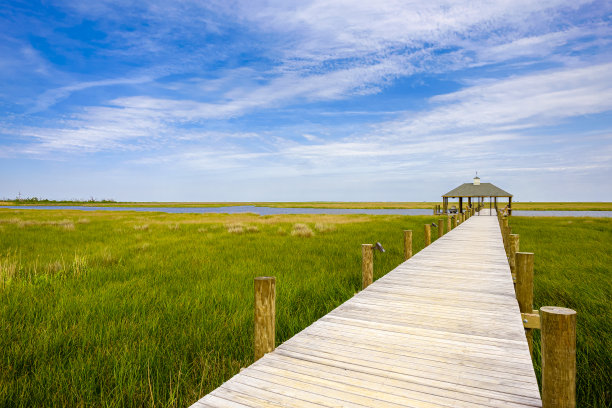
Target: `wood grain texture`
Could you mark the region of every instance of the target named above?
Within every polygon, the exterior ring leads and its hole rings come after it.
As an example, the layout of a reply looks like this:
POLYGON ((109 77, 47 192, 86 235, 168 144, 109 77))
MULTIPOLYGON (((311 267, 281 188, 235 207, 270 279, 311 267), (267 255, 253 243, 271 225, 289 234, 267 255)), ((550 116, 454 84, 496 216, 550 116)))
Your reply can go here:
POLYGON ((274 350, 275 342, 275 307, 276 281, 275 277, 257 277, 254 281, 254 357, 255 362, 265 354, 274 350))
MULTIPOLYGON (((411 254, 412 234, 406 230, 404 245, 406 261, 282 344, 196 403, 192 407, 393 407, 542 407, 541 401, 498 220, 489 210, 482 210, 477 217, 466 217, 419 253, 411 254)), ((438 220, 440 228, 449 227, 452 219, 438 220)), ((364 246, 364 254, 371 254, 372 248, 364 246)), ((364 267, 372 265, 364 255, 364 267)), ((425 231, 431 233, 431 225, 425 225, 425 231)))
MULTIPOLYGON (((533 309, 533 294, 534 254, 526 252, 518 252, 515 254, 516 276, 516 293, 517 299, 521 313, 531 313, 533 309)), ((531 354, 533 354, 533 334, 532 329, 526 327, 525 333, 531 354)))
POLYGON ((412 230, 404 230, 404 260, 409 260, 412 256, 413 251, 413 247, 412 240, 413 242, 412 234, 412 230))
POLYGON ((362 289, 367 288, 373 281, 373 244, 362 244, 362 289))
POLYGON ((542 371, 542 398, 544 407, 572 408, 576 406, 576 311, 566 308, 545 306, 540 308, 542 371))
POLYGON ((425 224, 424 227, 424 237, 425 245, 426 247, 430 245, 431 243, 431 225, 429 224, 425 224))

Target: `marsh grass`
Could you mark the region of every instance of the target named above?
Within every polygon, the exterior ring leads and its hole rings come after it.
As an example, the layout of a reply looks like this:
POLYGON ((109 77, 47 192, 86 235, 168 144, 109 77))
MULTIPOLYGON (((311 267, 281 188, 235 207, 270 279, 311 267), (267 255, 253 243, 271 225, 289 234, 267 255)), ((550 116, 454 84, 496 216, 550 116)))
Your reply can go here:
MULTIPOLYGON (((520 250, 535 253, 534 282, 534 308, 538 309, 543 306, 560 306, 577 310, 577 399, 579 407, 612 407, 612 389, 610 379, 612 364, 612 251, 610 246, 612 242, 612 220, 595 218, 562 218, 510 217, 510 222, 513 232, 520 235, 520 250)), ((535 366, 539 378, 541 358, 539 330, 534 333, 535 366)))
MULTIPOLYGON (((268 216, 212 214, 188 214, 88 212, 88 223, 79 223, 82 211, 17 211, 0 209, 0 271, 11 279, 1 279, 0 300, 0 406, 41 406, 168 407, 189 405, 252 362, 253 277, 272 275, 277 277, 277 345, 354 295, 361 287, 361 244, 380 241, 388 252, 375 254, 374 267, 375 280, 402 262, 403 229, 414 230, 414 252, 423 248, 422 226, 435 220, 431 217, 339 215, 298 215, 268 216), (291 233, 301 223, 314 233, 308 239, 291 233), (228 233, 228 225, 241 224, 244 233, 228 233), (62 220, 70 220, 76 228, 70 231, 61 227, 62 220), (177 231, 167 225, 181 225, 177 231)), ((606 374, 610 368, 609 335, 610 331, 609 248, 611 221, 572 219, 572 224, 557 224, 555 219, 510 218, 515 232, 521 233, 521 249, 536 251, 536 303, 575 307, 579 312, 579 405, 584 406, 603 406, 601 401, 608 401, 606 374)))
MULTIPOLYGON (((253 277, 274 274, 277 278, 277 343, 283 342, 353 295, 361 285, 361 243, 381 241, 389 251, 375 260, 375 275, 377 279, 402 261, 402 228, 420 229, 429 217, 369 216, 280 216, 179 214, 92 212, 87 215, 88 222, 79 222, 81 211, 0 211, 0 224, 5 228, 0 238, 0 267, 2 272, 0 316, 0 406, 47 406, 164 407, 189 405, 252 362, 253 277), (309 238, 290 234, 294 229, 314 231, 318 232, 309 238), (228 233, 228 229, 242 227, 242 234, 228 233), (62 228, 74 223, 74 231, 62 228), (168 226, 181 225, 178 230, 168 226)), ((415 238, 415 251, 423 245, 415 238)))

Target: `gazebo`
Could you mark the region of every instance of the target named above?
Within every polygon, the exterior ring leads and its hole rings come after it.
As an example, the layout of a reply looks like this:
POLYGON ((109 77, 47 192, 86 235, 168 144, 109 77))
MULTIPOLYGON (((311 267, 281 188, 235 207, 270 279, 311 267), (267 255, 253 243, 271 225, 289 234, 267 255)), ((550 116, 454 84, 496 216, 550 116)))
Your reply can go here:
POLYGON ((473 183, 465 183, 448 192, 442 196, 443 200, 443 213, 448 213, 448 202, 449 198, 459 198, 459 206, 458 211, 463 213, 463 199, 468 198, 468 206, 472 207, 472 202, 473 200, 477 202, 479 206, 484 206, 485 198, 489 196, 489 208, 493 207, 497 210, 498 198, 501 197, 508 197, 508 214, 511 215, 512 194, 509 193, 490 183, 481 183, 480 178, 476 175, 473 180, 473 183))

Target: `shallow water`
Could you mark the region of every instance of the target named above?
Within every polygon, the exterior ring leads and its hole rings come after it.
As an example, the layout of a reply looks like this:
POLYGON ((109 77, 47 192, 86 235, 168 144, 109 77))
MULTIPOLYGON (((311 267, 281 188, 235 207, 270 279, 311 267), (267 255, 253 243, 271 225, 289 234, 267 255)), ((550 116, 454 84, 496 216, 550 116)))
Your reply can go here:
MULTIPOLYGON (((286 208, 243 206, 203 207, 191 207, 187 208, 177 207, 101 207, 79 206, 2 206, 0 208, 23 209, 56 210, 110 211, 131 211, 177 213, 220 213, 231 214, 242 213, 252 213, 260 215, 301 214, 327 214, 338 215, 355 214, 378 215, 432 215, 432 209, 335 209, 313 208, 286 208)), ((515 210, 511 213, 515 216, 537 216, 560 217, 612 217, 612 211, 521 211, 515 210)))

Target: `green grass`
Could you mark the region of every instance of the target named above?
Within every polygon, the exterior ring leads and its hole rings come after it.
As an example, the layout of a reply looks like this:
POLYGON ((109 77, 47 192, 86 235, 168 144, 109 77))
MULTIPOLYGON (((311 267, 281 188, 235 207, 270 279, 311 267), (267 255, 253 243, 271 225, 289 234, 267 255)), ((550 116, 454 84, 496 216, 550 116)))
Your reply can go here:
MULTIPOLYGON (((520 234, 520 250, 535 253, 534 282, 534 308, 538 309, 543 306, 562 306, 577 310, 577 399, 579 407, 612 407, 612 384, 610 378, 612 367, 612 220, 595 218, 552 218, 510 217, 511 232, 520 234)), ((536 362, 536 370, 539 376, 540 354, 539 331, 535 330, 534 355, 536 362)))
MULTIPOLYGON (((0 246, 2 278, 0 282, 0 406, 183 406, 191 404, 253 361, 253 277, 269 275, 277 276, 277 342, 281 343, 359 291, 361 283, 361 243, 383 242, 388 253, 375 255, 375 277, 379 277, 402 262, 402 228, 420 229, 432 217, 300 216, 274 216, 270 217, 179 214, 58 211, 20 211, 0 210, 0 246)), ((415 250, 422 248, 422 234, 415 234, 415 250)))
MULTIPOLYGON (((276 216, 63 211, 0 210, 0 406, 188 406, 253 361, 253 277, 269 275, 277 276, 277 343, 281 343, 353 295, 361 286, 361 243, 382 242, 388 252, 375 255, 375 279, 402 262, 402 229, 414 229, 414 252, 423 248, 423 225, 436 217, 292 215, 276 216)), ((611 402, 607 383, 610 367, 610 310, 611 220, 602 219, 510 218, 514 232, 521 234, 521 249, 536 252, 536 307, 548 304, 575 308, 579 312, 578 351, 579 366, 578 393, 580 406, 605 406, 611 402)))

